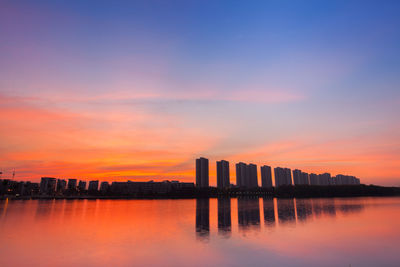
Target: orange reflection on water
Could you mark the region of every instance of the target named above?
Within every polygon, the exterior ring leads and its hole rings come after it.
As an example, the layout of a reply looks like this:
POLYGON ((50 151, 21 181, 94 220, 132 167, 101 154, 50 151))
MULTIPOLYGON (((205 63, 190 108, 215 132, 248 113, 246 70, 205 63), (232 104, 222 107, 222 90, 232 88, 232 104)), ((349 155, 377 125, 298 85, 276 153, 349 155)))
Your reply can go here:
POLYGON ((0 202, 0 266, 25 266, 28 261, 30 265, 51 266, 145 266, 154 265, 169 266, 240 265, 247 264, 264 266, 267 259, 271 266, 318 266, 325 265, 336 266, 354 264, 361 266, 372 266, 383 263, 389 266, 399 260, 397 249, 400 232, 398 228, 400 205, 400 198, 309 199, 219 198, 221 199, 157 200, 39 200, 0 202))

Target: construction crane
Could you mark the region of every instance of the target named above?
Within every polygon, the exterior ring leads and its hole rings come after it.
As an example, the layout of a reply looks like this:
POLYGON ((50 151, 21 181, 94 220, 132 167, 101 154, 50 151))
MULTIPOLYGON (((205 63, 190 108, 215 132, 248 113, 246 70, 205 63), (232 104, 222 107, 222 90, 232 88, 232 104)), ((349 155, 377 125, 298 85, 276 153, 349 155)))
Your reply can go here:
MULTIPOLYGON (((0 172, 0 179, 2 178, 3 174, 7 177, 10 177, 5 173, 8 173, 6 169, 6 171, 3 169, 1 169, 0 172)), ((15 167, 12 172, 12 177, 11 177, 13 181, 15 177, 15 167)))

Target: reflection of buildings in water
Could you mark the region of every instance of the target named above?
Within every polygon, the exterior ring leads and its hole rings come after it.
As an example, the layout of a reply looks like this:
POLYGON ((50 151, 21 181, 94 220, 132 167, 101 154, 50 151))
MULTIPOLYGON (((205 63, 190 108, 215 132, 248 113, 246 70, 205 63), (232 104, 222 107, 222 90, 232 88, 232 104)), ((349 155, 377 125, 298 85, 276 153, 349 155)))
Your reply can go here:
POLYGON ((348 214, 351 213, 360 212, 364 209, 364 205, 362 204, 357 203, 357 204, 352 203, 346 204, 348 203, 342 203, 340 204, 334 201, 336 200, 331 198, 328 198, 324 199, 314 199, 310 200, 312 201, 313 213, 317 216, 321 216, 323 213, 323 215, 335 217, 338 210, 344 214, 348 214))
POLYGON ((196 199, 196 233, 197 237, 204 238, 208 238, 209 234, 210 227, 209 222, 209 199, 207 198, 199 198, 201 199, 196 199))
POLYGON ((313 214, 315 214, 316 217, 318 217, 322 215, 322 203, 321 199, 311 199, 313 214))
POLYGON ((312 216, 312 205, 309 199, 295 199, 296 203, 296 205, 297 219, 300 221, 304 221, 311 216, 312 216))
POLYGON ((334 199, 331 199, 327 198, 322 200, 322 210, 324 215, 333 216, 333 217, 336 216, 336 208, 334 199))
POLYGON ((1 215, 0 219, 2 222, 5 217, 7 213, 7 210, 9 202, 8 198, 3 201, 5 202, 1 201, 0 202, 0 209, 1 215))
POLYGON ((312 205, 312 213, 317 217, 319 217, 323 215, 334 216, 336 216, 336 212, 334 199, 331 199, 327 198, 325 199, 312 199, 310 200, 312 205))
POLYGON ((225 234, 229 235, 231 231, 231 199, 229 198, 218 198, 218 232, 221 234, 225 234))
POLYGON ((339 206, 338 209, 341 212, 346 215, 347 214, 355 213, 360 212, 364 210, 364 205, 362 204, 343 204, 339 206))
POLYGON ((56 199, 50 200, 43 200, 39 199, 37 203, 37 206, 35 215, 35 219, 38 220, 46 219, 52 216, 52 214, 55 204, 56 199))
POLYGON ((264 198, 263 200, 264 218, 265 225, 267 225, 271 226, 275 225, 275 217, 274 202, 273 198, 264 198))
POLYGON ((239 227, 240 229, 244 229, 250 226, 253 226, 258 225, 259 227, 260 221, 260 214, 259 199, 257 198, 238 198, 238 219, 239 227))
POLYGON ((295 221, 295 216, 294 199, 277 199, 277 203, 278 217, 280 223, 296 222, 295 221))
POLYGON ((99 208, 100 200, 98 199, 88 199, 87 202, 87 206, 90 208, 86 209, 85 217, 86 216, 94 218, 97 218, 99 214, 99 208))

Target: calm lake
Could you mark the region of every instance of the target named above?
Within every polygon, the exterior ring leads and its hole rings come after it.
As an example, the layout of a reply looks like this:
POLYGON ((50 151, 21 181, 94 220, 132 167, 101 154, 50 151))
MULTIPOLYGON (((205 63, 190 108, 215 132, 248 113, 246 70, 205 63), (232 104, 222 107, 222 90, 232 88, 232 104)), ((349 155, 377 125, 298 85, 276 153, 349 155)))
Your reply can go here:
POLYGON ((400 266, 400 198, 273 199, 253 198, 229 199, 150 200, 34 200, 0 201, 0 266, 336 266, 400 266))

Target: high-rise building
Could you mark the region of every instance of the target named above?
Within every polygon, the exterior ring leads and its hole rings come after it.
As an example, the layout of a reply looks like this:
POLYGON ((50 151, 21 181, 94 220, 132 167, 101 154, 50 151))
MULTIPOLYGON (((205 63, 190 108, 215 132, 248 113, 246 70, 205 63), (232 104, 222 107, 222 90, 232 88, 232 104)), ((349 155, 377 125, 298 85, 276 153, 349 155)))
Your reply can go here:
POLYGON ((275 182, 275 187, 278 187, 285 184, 284 173, 283 168, 279 167, 275 167, 277 168, 274 168, 275 182))
POLYGON ((285 174, 286 182, 287 185, 292 185, 293 183, 292 184, 291 170, 288 168, 283 169, 285 170, 285 174))
POLYGON ((330 179, 331 181, 331 175, 328 173, 322 173, 324 174, 319 174, 319 185, 326 186, 331 184, 330 179))
POLYGON ((351 184, 354 185, 359 185, 360 183, 360 179, 359 179, 354 176, 350 176, 351 178, 351 184))
POLYGON ((319 178, 319 176, 317 174, 311 173, 309 176, 310 185, 320 185, 319 178))
POLYGON ((265 188, 271 188, 272 186, 272 176, 271 167, 266 165, 265 165, 261 167, 261 175, 262 187, 265 188))
POLYGON ((258 186, 258 178, 257 165, 251 163, 247 165, 249 177, 248 180, 248 188, 257 188, 258 186))
POLYGON ((258 182, 257 165, 253 164, 246 164, 242 162, 236 164, 236 174, 237 186, 243 188, 257 188, 258 186, 258 182))
POLYGON ((300 170, 297 169, 293 170, 293 184, 296 185, 308 185, 309 183, 309 178, 308 173, 303 172, 300 170))
POLYGON ((209 160, 205 158, 201 157, 198 159, 196 159, 196 186, 202 188, 208 188, 209 186, 209 160))
POLYGON ((353 176, 344 175, 340 174, 339 174, 335 176, 337 177, 332 178, 334 184, 337 185, 359 185, 361 180, 353 176))
POLYGON ((246 187, 247 183, 247 164, 243 163, 244 162, 240 162, 236 164, 236 185, 239 187, 246 187))
POLYGON ((337 174, 336 176, 332 177, 333 183, 335 185, 340 185, 340 182, 337 174))
POLYGON ((42 194, 46 194, 51 195, 49 194, 54 194, 56 189, 56 178, 48 177, 43 177, 41 178, 40 189, 40 193, 42 194))
POLYGON ((103 181, 100 186, 100 191, 103 193, 105 193, 109 190, 110 186, 108 182, 107 181, 103 181))
POLYGON ((302 174, 301 170, 296 169, 294 170, 293 171, 293 181, 294 185, 299 185, 303 184, 302 177, 301 172, 302 174))
POLYGON ((84 181, 80 180, 78 186, 79 191, 81 192, 86 190, 86 181, 84 181))
POLYGON ((93 192, 98 191, 99 181, 97 180, 93 181, 89 181, 88 191, 91 192, 93 192))
POLYGON ((77 179, 68 179, 68 190, 76 190, 77 186, 77 179))
POLYGON ((309 179, 309 174, 305 172, 301 172, 301 184, 305 185, 309 185, 310 184, 309 179))
POLYGON ((223 188, 229 188, 230 186, 230 181, 229 166, 229 162, 224 160, 220 160, 222 161, 217 161, 216 166, 217 164, 217 187, 222 189, 223 188))
POLYGON ((291 172, 289 168, 285 168, 277 167, 275 169, 274 167, 275 179, 275 185, 276 187, 284 185, 292 185, 291 172))
POLYGON ((66 188, 67 183, 66 180, 62 179, 58 179, 57 182, 56 191, 60 193, 64 192, 66 188))

